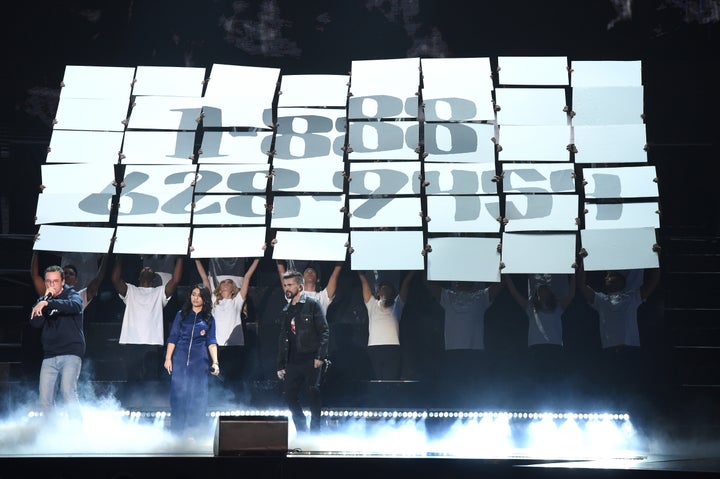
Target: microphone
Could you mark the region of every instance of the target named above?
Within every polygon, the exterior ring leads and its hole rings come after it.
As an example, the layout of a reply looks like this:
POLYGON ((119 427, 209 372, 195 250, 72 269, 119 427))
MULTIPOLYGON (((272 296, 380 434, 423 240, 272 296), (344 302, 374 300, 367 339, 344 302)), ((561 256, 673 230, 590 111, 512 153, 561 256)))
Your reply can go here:
POLYGON ((42 300, 48 301, 48 300, 52 299, 53 295, 52 292, 47 292, 45 296, 43 296, 42 300))

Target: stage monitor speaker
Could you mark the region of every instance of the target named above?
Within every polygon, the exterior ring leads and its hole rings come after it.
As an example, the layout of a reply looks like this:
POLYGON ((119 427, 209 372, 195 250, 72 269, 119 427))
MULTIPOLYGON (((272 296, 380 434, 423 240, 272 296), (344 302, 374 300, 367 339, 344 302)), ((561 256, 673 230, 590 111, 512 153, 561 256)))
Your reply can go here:
POLYGON ((216 431, 214 445, 214 456, 250 456, 283 455, 287 454, 288 448, 288 418, 284 416, 219 416, 216 431))

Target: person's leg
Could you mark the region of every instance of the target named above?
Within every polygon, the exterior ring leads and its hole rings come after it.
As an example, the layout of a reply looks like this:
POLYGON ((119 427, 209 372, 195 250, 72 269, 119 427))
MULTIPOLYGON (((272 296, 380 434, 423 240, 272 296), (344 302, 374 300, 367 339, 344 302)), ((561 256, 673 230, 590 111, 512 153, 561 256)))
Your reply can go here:
POLYGON ((77 389, 77 385, 81 370, 82 362, 80 357, 73 355, 64 355, 58 357, 58 367, 60 371, 60 390, 64 400, 64 404, 67 409, 70 416, 75 418, 79 418, 80 412, 80 406, 77 389))
POLYGON ((295 427, 298 432, 305 431, 307 428, 306 418, 300 404, 299 397, 305 382, 305 378, 298 366, 293 364, 288 364, 286 368, 286 374, 284 384, 284 394, 287 406, 291 413, 295 427))
POLYGON ((306 372, 306 384, 309 404, 310 404, 311 417, 310 430, 316 432, 320 430, 321 420, 322 401, 320 388, 322 376, 322 368, 314 368, 314 364, 310 363, 306 372))
POLYGON ((60 370, 57 366, 57 358, 45 358, 42 362, 39 379, 39 407, 43 413, 47 413, 53 408, 60 370))

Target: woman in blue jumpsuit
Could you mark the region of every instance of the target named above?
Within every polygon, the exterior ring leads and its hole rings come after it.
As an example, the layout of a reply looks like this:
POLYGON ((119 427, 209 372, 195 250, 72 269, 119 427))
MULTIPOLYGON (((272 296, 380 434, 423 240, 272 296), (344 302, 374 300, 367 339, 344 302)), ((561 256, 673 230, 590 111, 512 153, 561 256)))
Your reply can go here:
POLYGON ((204 425, 208 400, 208 373, 219 375, 219 366, 217 358, 217 344, 214 319, 211 313, 212 309, 211 293, 208 288, 198 284, 192 291, 182 308, 176 315, 173 321, 169 336, 164 366, 171 376, 170 398, 171 414, 171 431, 175 434, 181 435, 204 425))

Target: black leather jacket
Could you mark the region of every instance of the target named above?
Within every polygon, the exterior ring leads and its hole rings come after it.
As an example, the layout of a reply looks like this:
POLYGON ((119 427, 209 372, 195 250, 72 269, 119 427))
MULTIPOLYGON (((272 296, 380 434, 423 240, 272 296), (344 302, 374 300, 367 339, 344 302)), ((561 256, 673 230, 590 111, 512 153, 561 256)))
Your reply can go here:
POLYGON ((278 358, 278 370, 284 370, 289 360, 290 348, 290 337, 292 333, 290 323, 295 316, 295 336, 298 354, 312 356, 316 359, 324 360, 327 358, 329 339, 329 327, 320 303, 302 292, 297 304, 300 308, 298 314, 292 314, 290 302, 283 309, 282 321, 279 339, 278 358))

